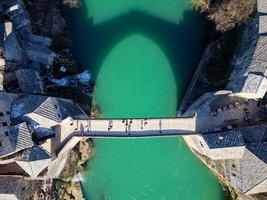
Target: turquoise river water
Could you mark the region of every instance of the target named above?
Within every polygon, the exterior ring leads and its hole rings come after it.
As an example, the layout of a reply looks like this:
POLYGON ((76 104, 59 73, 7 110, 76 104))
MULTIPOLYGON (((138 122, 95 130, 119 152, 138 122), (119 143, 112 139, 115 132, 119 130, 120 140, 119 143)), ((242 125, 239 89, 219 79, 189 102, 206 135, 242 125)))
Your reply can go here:
MULTIPOLYGON (((70 12, 70 23, 74 39, 74 51, 81 64, 92 69, 96 86, 94 93, 94 101, 101 107, 102 113, 101 117, 110 118, 127 118, 175 117, 177 107, 192 76, 203 49, 208 28, 200 15, 192 10, 187 0, 85 0, 81 9, 70 12)), ((218 181, 209 171, 191 152, 182 138, 172 138, 144 139, 95 139, 95 154, 92 161, 88 164, 83 185, 85 196, 90 200, 221 200, 225 199, 223 192, 218 181)))

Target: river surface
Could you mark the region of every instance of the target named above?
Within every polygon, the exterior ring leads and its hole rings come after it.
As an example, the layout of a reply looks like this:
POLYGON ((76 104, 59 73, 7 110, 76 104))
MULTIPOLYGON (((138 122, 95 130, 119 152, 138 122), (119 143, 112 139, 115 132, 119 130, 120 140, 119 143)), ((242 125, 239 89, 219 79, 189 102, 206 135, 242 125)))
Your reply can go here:
MULTIPOLYGON (((124 118, 175 117, 176 109, 193 74, 197 63, 202 53, 208 28, 206 26, 200 15, 193 11, 186 0, 93 0, 85 0, 82 8, 70 13, 70 23, 74 39, 74 51, 81 64, 92 69, 96 86, 94 93, 94 102, 100 106, 102 111, 101 117, 108 118, 124 118)), ((221 200, 225 199, 223 192, 218 181, 200 161, 193 155, 184 142, 182 138, 159 138, 155 139, 95 139, 95 154, 92 161, 88 164, 83 185, 85 196, 90 200, 221 200)))

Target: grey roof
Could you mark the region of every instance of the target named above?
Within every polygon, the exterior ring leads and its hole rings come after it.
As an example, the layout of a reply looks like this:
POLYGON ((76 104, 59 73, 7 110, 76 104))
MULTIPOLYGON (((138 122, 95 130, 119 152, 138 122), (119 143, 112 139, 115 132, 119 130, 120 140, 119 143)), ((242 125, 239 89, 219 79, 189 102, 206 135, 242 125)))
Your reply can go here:
POLYGON ((11 108, 11 102, 15 100, 14 99, 18 96, 16 94, 1 92, 0 93, 0 109, 3 110, 10 110, 11 108))
MULTIPOLYGON (((267 16, 260 13, 259 12, 255 20, 256 21, 251 21, 250 26, 248 26, 242 39, 242 41, 236 53, 235 59, 233 61, 234 68, 229 81, 227 88, 235 92, 241 92, 257 94, 263 96, 265 89, 261 86, 266 79, 265 74, 267 70, 267 26, 267 16)), ((266 1, 258 1, 258 9, 261 9, 261 13, 265 9, 267 9, 263 7, 266 6, 266 1)))
POLYGON ((236 147, 241 146, 245 146, 244 140, 242 136, 242 132, 240 131, 231 131, 227 132, 224 132, 215 134, 211 134, 203 135, 203 137, 209 148, 213 149, 217 148, 236 147))
POLYGON ((55 137, 55 133, 52 129, 40 127, 39 127, 35 129, 35 133, 34 134, 37 140, 40 141, 55 137))
MULTIPOLYGON (((5 29, 4 24, 1 20, 0 23, 0 48, 4 48, 4 43, 5 29)), ((1 10, 1 5, 0 8, 1 10)))
POLYGON ((24 151, 21 158, 20 157, 19 161, 25 161, 30 162, 34 161, 50 159, 51 158, 50 154, 41 147, 37 145, 33 146, 33 147, 29 149, 24 151))
POLYGON ((30 38, 29 36, 29 41, 33 43, 38 44, 45 47, 49 47, 51 44, 52 40, 50 38, 37 35, 33 34, 32 34, 30 38))
POLYGON ((0 199, 3 200, 14 200, 8 198, 12 195, 16 196, 16 199, 19 200, 25 200, 32 196, 33 198, 35 192, 40 188, 42 187, 43 183, 43 181, 39 180, 25 180, 25 178, 24 177, 10 176, 1 176, 0 181, 0 186, 1 184, 0 191, 0 199))
POLYGON ((32 177, 34 178, 36 177, 48 166, 51 159, 51 157, 48 152, 47 152, 39 146, 36 145, 30 149, 24 151, 21 158, 17 159, 16 158, 16 163, 27 173, 32 177))
POLYGON ((32 113, 32 112, 41 116, 56 122, 60 122, 61 120, 57 113, 57 109, 52 97, 40 96, 27 96, 18 99, 12 102, 11 113, 11 118, 14 119, 18 119, 22 117, 27 114, 32 113))
POLYGON ((3 4, 5 9, 7 9, 14 5, 18 4, 20 2, 17 0, 2 0, 3 4))
POLYGON ((75 119, 87 119, 88 117, 81 109, 78 105, 73 103, 72 101, 68 100, 61 99, 57 99, 58 104, 61 112, 62 118, 63 119, 68 118, 66 117, 71 117, 75 119))
POLYGON ((249 150, 245 150, 243 157, 240 161, 240 168, 237 170, 239 171, 237 177, 239 177, 240 175, 241 181, 241 190, 242 192, 246 192, 260 183, 267 178, 267 167, 266 163, 265 163, 256 156, 255 155, 255 154, 250 152, 249 150))
POLYGON ((20 38, 21 45, 23 48, 25 52, 26 57, 31 61, 38 62, 45 65, 52 65, 56 54, 47 47, 49 47, 51 43, 51 39, 33 34, 32 30, 31 21, 30 21, 27 13, 22 2, 21 1, 13 0, 7 0, 2 3, 4 3, 4 7, 6 10, 6 13, 9 17, 20 38), (6 9, 8 9, 14 5, 18 5, 17 9, 9 10, 6 9))
POLYGON ((258 126, 253 126, 247 127, 242 129, 243 136, 246 143, 252 143, 263 142, 267 142, 267 126, 265 125, 260 125, 258 126))
POLYGON ((21 41, 22 46, 25 51, 27 58, 31 61, 38 62, 45 65, 52 65, 53 61, 56 56, 56 55, 54 52, 47 48, 43 46, 26 41, 21 41))
POLYGON ((15 126, 14 126, 10 129, 10 133, 9 135, 12 143, 14 147, 14 150, 17 151, 29 148, 33 146, 34 144, 32 140, 32 136, 26 123, 22 123, 15 126))
POLYGON ((267 14, 267 1, 265 0, 257 0, 258 8, 258 12, 265 13, 267 14))
POLYGON ((23 93, 34 94, 39 94, 43 93, 43 87, 42 82, 40 78, 39 72, 29 69, 20 69, 15 72, 20 88, 21 89, 23 93))
POLYGON ((261 160, 267 164, 267 142, 260 142, 258 143, 252 143, 247 145, 247 149, 253 153, 255 155, 261 160))
POLYGON ((5 48, 5 57, 7 61, 15 62, 17 63, 21 63, 22 61, 22 50, 20 45, 18 41, 16 33, 13 30, 7 37, 4 44, 5 48))
POLYGON ((3 3, 1 1, 0 3, 0 13, 1 15, 4 11, 3 3))
POLYGON ((267 15, 261 15, 263 16, 259 16, 259 34, 266 34, 267 32, 267 15))

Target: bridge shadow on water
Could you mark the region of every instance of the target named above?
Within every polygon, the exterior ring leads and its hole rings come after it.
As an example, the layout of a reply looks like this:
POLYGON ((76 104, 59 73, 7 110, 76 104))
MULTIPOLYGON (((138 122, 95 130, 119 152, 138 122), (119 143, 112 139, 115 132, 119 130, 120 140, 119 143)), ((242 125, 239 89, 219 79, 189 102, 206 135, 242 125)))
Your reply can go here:
MULTIPOLYGON (((176 79, 176 83, 178 91, 185 91, 187 85, 192 77, 205 45, 208 33, 208 25, 197 11, 187 11, 183 13, 183 19, 177 24, 142 11, 133 10, 105 22, 98 24, 93 24, 93 18, 88 18, 88 10, 85 5, 83 5, 80 12, 71 12, 67 11, 69 24, 72 31, 75 42, 73 48, 79 61, 82 65, 93 69, 95 79, 105 59, 114 47, 121 41, 134 34, 138 34, 148 38, 156 43, 166 55, 169 61, 176 79)), ((182 97, 182 93, 177 95, 182 97)))

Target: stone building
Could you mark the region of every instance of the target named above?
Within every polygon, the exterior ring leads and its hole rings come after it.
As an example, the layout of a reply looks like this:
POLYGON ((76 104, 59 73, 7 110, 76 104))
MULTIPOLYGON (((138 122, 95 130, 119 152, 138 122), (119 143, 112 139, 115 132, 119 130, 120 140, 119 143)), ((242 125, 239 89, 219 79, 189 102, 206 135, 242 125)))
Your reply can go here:
POLYGON ((266 108, 267 104, 265 96, 267 89, 267 22, 267 1, 263 0, 258 0, 258 11, 255 19, 251 21, 248 25, 233 61, 234 68, 227 87, 228 91, 222 91, 215 93, 209 93, 205 94, 190 106, 183 116, 188 116, 196 114, 199 119, 199 127, 209 127, 211 123, 212 130, 204 131, 201 135, 189 136, 184 136, 185 140, 194 153, 225 183, 235 189, 236 192, 242 195, 253 195, 267 192, 267 125, 266 120, 267 112, 266 108), (218 122, 221 127, 217 126, 218 122))
POLYGON ((36 35, 32 31, 31 23, 29 19, 28 14, 24 7, 23 2, 19 0, 4 0, 0 3, 4 10, 4 14, 8 17, 12 24, 9 28, 9 30, 7 33, 7 39, 8 43, 6 45, 5 51, 8 62, 15 63, 20 61, 21 62, 26 59, 27 60, 40 63, 44 65, 52 65, 53 61, 56 56, 56 54, 48 48, 51 43, 51 39, 41 36, 36 35), (20 52, 19 60, 14 58, 16 54, 14 55, 10 49, 16 50, 20 52), (8 40, 10 34, 12 39, 8 40), (13 57, 9 57, 9 54, 13 55, 13 57))
MULTIPOLYGON (((19 166, 22 170, 19 175, 24 176, 28 176, 34 179, 38 177, 48 178, 57 177, 63 168, 69 151, 79 142, 81 138, 68 138, 71 134, 63 136, 56 133, 53 127, 59 124, 69 117, 88 118, 84 111, 76 104, 69 100, 43 96, 23 95, 18 95, 2 92, 0 95, 0 105, 3 107, 0 118, 2 125, 0 129, 0 165, 11 166, 15 165, 19 166), (64 156, 60 155, 64 151, 64 156)), ((9 170, 5 168, 1 170, 0 175, 10 174, 9 170)))
POLYGON ((244 97, 253 98, 261 98, 265 95, 267 84, 267 77, 266 79, 267 71, 267 44, 267 11, 266 6, 267 2, 264 0, 258 0, 258 12, 256 17, 247 28, 237 54, 233 62, 234 68, 229 81, 227 88, 235 93, 244 97))

